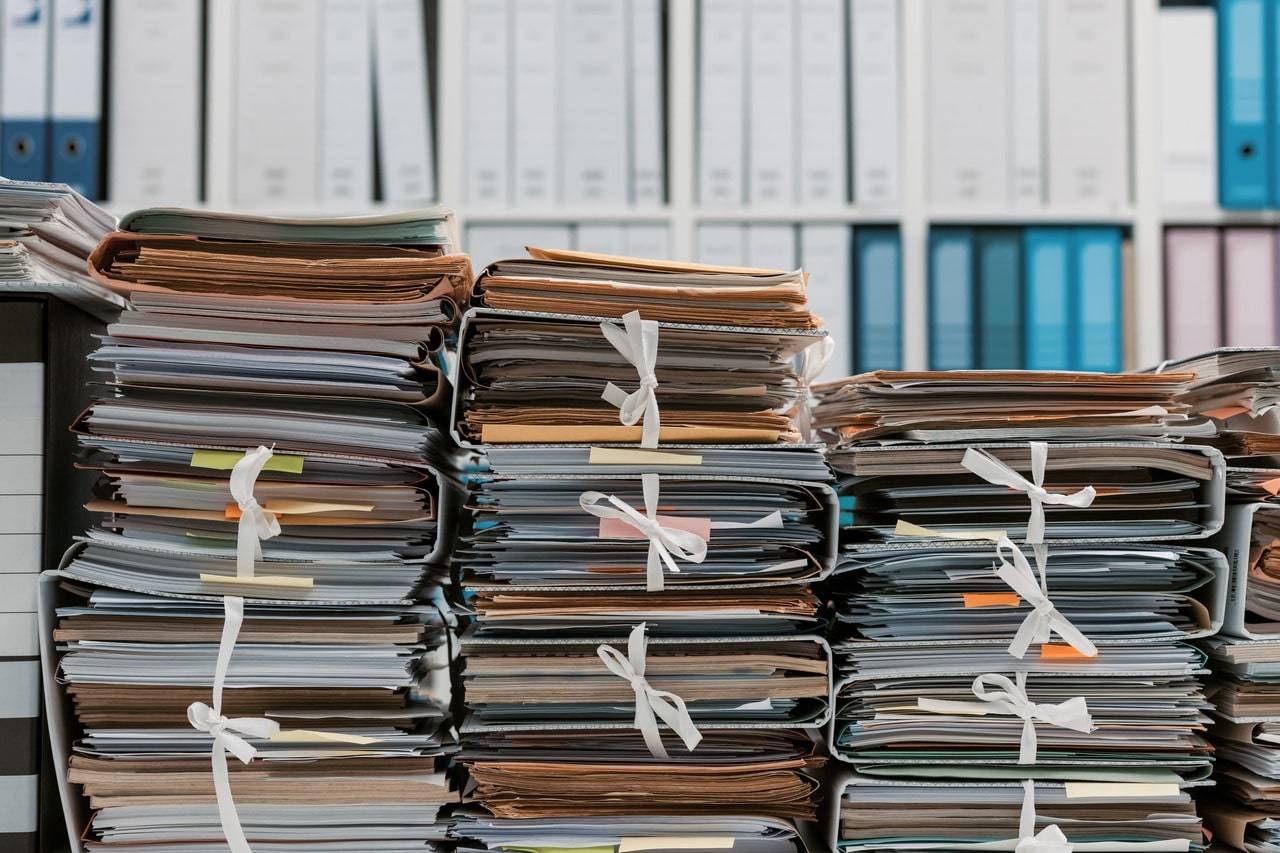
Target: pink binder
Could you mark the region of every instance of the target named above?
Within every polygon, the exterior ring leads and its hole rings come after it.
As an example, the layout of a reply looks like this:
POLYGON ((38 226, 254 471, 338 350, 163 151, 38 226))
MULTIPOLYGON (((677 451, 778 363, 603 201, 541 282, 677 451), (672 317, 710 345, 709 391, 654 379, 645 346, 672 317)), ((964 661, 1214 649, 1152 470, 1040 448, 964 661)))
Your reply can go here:
POLYGON ((1223 345, 1220 300, 1220 252, 1221 234, 1217 228, 1170 228, 1165 233, 1165 356, 1172 360, 1189 357, 1223 345))
POLYGON ((1276 344, 1276 233, 1273 229, 1255 228, 1228 228, 1223 234, 1223 286, 1224 344, 1228 346, 1268 346, 1276 344))

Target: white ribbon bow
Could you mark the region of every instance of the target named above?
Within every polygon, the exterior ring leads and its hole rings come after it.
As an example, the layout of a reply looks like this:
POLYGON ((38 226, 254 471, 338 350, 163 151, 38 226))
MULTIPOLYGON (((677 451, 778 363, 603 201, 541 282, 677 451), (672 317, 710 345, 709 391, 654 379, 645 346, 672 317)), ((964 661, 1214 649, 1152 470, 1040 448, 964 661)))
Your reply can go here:
POLYGON ((1093 731, 1093 722, 1084 697, 1074 697, 1058 704, 1040 704, 1029 701, 1026 690, 1026 672, 1017 672, 1015 682, 1002 674, 990 673, 977 676, 972 685, 972 691, 979 701, 975 702, 918 698, 918 707, 922 710, 938 713, 983 714, 992 713, 1019 717, 1024 721, 1019 756, 1019 764, 1035 764, 1037 750, 1036 721, 1087 733, 1093 731), (988 690, 988 684, 1000 689, 988 690))
POLYGON ((1042 545, 1033 546, 1040 572, 1039 582, 1021 549, 1005 535, 996 542, 997 554, 1000 564, 995 572, 1009 587, 1032 606, 1032 610, 1023 621, 1010 644, 1009 654, 1021 659, 1032 643, 1044 644, 1049 641, 1051 633, 1056 633, 1080 654, 1090 657, 1097 655, 1097 648, 1085 635, 1060 613, 1049 599, 1044 582, 1047 549, 1042 545), (1006 549, 1012 554, 1013 563, 1005 559, 1006 549))
POLYGON ((1059 505, 1081 508, 1090 506, 1096 495, 1095 489, 1090 485, 1071 495, 1049 492, 1043 486, 1048 450, 1047 444, 1043 442, 1030 442, 1032 470, 1032 480, 1028 480, 1001 461, 981 450, 971 447, 967 449, 962 461, 963 466, 992 484, 1002 485, 1027 493, 1031 504, 1031 514, 1027 526, 1026 540, 1028 544, 1043 544, 1045 521, 1044 504, 1059 505))
POLYGON ((599 518, 620 520, 630 525, 648 538, 649 544, 647 563, 647 590, 660 591, 664 589, 663 563, 674 573, 681 571, 672 556, 694 563, 702 563, 707 556, 708 542, 693 532, 661 526, 657 520, 659 489, 659 478, 657 474, 641 475, 646 514, 642 515, 624 501, 615 496, 589 490, 580 495, 580 505, 583 510, 599 518), (602 501, 607 501, 617 509, 598 505, 602 501))
POLYGON ((700 743, 702 736, 694 723, 682 698, 672 693, 655 689, 645 678, 647 641, 645 631, 647 623, 641 623, 631 630, 628 641, 628 655, 624 656, 612 646, 601 644, 596 651, 610 672, 630 682, 636 695, 636 709, 633 726, 640 730, 652 755, 663 759, 670 758, 661 740, 655 716, 663 721, 681 738, 687 749, 691 751, 700 743))
POLYGON ((812 386, 827 366, 835 350, 835 341, 828 335, 804 349, 799 356, 799 374, 803 395, 798 410, 799 429, 807 442, 815 442, 812 410, 815 404, 812 386))
POLYGON ((639 378, 639 388, 629 394, 610 381, 601 396, 620 410, 619 419, 622 424, 633 427, 643 416, 643 423, 641 447, 654 448, 658 446, 660 431, 660 416, 656 394, 658 382, 655 374, 659 328, 657 321, 642 320, 638 311, 633 311, 623 316, 625 331, 610 322, 601 322, 600 327, 608 341, 636 368, 639 378))
POLYGON ((1019 830, 1019 839, 1015 848, 1015 853, 1072 853, 1073 846, 1056 824, 1049 825, 1038 834, 1034 834, 1036 821, 1034 799, 1034 784, 1032 780, 1024 780, 1024 799, 1020 815, 1019 830))
POLYGON ((276 515, 262 507, 254 496, 256 480, 266 464, 273 456, 272 451, 263 445, 248 453, 235 464, 230 476, 230 491, 241 512, 237 535, 237 576, 253 578, 257 561, 262 559, 261 540, 270 539, 280 534, 281 529, 276 515))

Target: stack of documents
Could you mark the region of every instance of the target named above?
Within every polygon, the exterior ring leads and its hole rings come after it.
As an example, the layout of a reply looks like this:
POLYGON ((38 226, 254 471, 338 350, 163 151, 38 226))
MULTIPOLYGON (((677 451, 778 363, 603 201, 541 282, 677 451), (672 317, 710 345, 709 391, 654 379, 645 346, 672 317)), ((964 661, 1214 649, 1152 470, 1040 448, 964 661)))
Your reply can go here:
POLYGON ((443 348, 470 287, 468 259, 452 253, 452 221, 446 214, 311 221, 253 219, 165 210, 135 213, 126 222, 156 233, 117 232, 107 236, 91 255, 92 274, 131 303, 89 359, 108 389, 74 425, 83 450, 79 464, 103 475, 89 505, 104 517, 68 554, 49 585, 50 661, 71 702, 58 716, 81 727, 67 756, 69 731, 58 733, 60 755, 94 811, 88 827, 71 820, 92 850, 222 849, 242 832, 257 853, 305 843, 314 850, 417 850, 446 836, 441 806, 457 800, 457 786, 445 773, 457 741, 450 722, 452 621, 445 590, 461 489, 445 430, 451 387, 444 374, 443 348), (54 612, 53 586, 64 590, 54 612), (218 768, 230 763, 230 785, 218 768))
POLYGON ((839 850, 948 850, 992 842, 1002 848, 1100 843, 1100 850, 1158 841, 1168 850, 1199 850, 1204 840, 1189 789, 1208 783, 1211 767, 1204 655, 1186 641, 1212 637, 1225 623, 1229 562, 1202 541, 1219 530, 1225 517, 1224 459, 1215 449, 1185 443, 1215 429, 1177 400, 1195 378, 1193 374, 982 373, 873 373, 816 387, 814 424, 830 444, 841 508, 842 554, 830 580, 837 676, 830 747, 854 772, 841 788, 830 840, 839 850))
POLYGON ((690 849, 736 845, 763 853, 793 853, 817 816, 822 753, 818 735, 830 720, 831 661, 818 613, 823 600, 813 586, 828 575, 837 556, 839 507, 820 445, 803 442, 799 416, 807 412, 807 384, 822 368, 795 357, 825 339, 807 305, 805 273, 674 264, 583 253, 530 250, 532 258, 493 263, 479 276, 462 326, 454 424, 460 441, 485 451, 485 468, 474 475, 454 562, 471 624, 461 638, 462 688, 467 708, 458 760, 470 774, 469 803, 452 832, 461 849, 559 848, 690 849))
POLYGON ((114 219, 67 185, 60 184, 4 180, 0 177, 0 289, 10 292, 54 291, 62 298, 103 319, 109 319, 126 304, 120 296, 92 279, 86 269, 86 260, 100 239, 115 227, 114 219))

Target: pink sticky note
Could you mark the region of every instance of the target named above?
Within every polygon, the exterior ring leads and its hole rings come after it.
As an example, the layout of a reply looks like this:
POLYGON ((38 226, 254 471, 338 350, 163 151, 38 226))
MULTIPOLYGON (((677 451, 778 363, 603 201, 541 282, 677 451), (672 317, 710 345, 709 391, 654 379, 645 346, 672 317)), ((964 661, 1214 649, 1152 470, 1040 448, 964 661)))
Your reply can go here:
MULTIPOLYGON (((710 518, 686 517, 678 517, 659 515, 655 518, 660 526, 690 532, 705 540, 709 540, 711 536, 711 522, 710 518)), ((602 538, 610 538, 633 539, 646 538, 644 534, 628 523, 620 519, 612 518, 601 518, 599 527, 598 536, 602 538)))

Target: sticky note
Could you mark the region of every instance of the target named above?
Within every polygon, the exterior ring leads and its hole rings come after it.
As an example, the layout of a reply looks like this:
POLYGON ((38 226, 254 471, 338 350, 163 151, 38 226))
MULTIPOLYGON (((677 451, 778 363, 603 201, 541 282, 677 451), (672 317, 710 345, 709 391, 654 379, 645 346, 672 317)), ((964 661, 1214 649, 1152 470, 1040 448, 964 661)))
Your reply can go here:
MULTIPOLYGON (((242 452, 201 449, 193 451, 190 463, 190 467, 218 470, 231 470, 246 454, 242 452)), ((303 470, 304 456, 275 454, 264 464, 263 469, 287 473, 301 474, 303 470)))
POLYGON ((590 447, 588 464, 687 466, 698 466, 702 464, 702 458, 700 454, 642 449, 606 447, 594 447, 590 447))
MULTIPOLYGON (((657 515, 656 520, 661 527, 690 532, 705 540, 711 539, 711 520, 707 518, 692 518, 657 515)), ((599 538, 641 539, 646 538, 644 533, 622 519, 610 518, 601 518, 598 533, 599 538)))
POLYGON ((1280 493, 1280 478, 1275 478, 1261 483, 1260 486, 1270 494, 1274 496, 1280 493))
POLYGON ((1046 644, 1041 645, 1041 659, 1060 660, 1080 659, 1083 660, 1091 659, 1096 656, 1086 655, 1080 652, 1073 647, 1067 644, 1046 644))
POLYGON ((1177 797, 1179 793, 1178 783, 1135 783, 1113 782, 1078 782, 1066 781, 1065 786, 1066 798, 1117 798, 1122 799, 1164 797, 1177 797))
POLYGON ((342 743, 363 745, 379 743, 380 739, 358 735, 304 730, 280 730, 270 734, 269 740, 274 742, 289 743, 342 743))
POLYGON ((1215 419, 1224 420, 1248 412, 1247 408, 1240 406, 1226 406, 1200 412, 1199 414, 1215 419))
POLYGON ((313 589, 313 579, 281 576, 257 575, 253 576, 221 575, 206 573, 200 573, 200 581, 207 583, 215 583, 257 586, 266 586, 299 589, 313 589))
POLYGON ((638 851, 682 849, 733 849, 734 836, 670 836, 668 837, 625 837, 621 839, 618 848, 618 853, 638 853, 638 851))
POLYGON ((963 593, 964 604, 965 608, 974 608, 998 606, 1005 606, 1018 607, 1021 603, 1020 597, 1015 593, 963 593))

